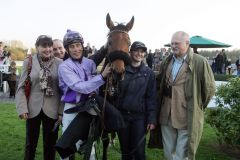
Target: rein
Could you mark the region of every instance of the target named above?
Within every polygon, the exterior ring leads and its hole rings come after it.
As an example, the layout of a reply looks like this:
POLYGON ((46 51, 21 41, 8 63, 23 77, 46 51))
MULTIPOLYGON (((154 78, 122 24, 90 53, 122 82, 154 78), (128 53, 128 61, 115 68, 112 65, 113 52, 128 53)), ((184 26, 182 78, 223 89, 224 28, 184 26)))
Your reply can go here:
POLYGON ((109 75, 107 75, 106 86, 105 88, 104 99, 102 110, 102 119, 101 117, 102 121, 102 133, 105 128, 104 119, 105 114, 105 110, 107 98, 107 92, 109 88, 109 75))
POLYGON ((103 118, 101 118, 102 122, 102 133, 104 131, 105 127, 104 121, 105 111, 107 98, 107 94, 109 89, 109 86, 110 74, 107 75, 106 84, 104 96, 104 99, 103 104, 101 117, 103 118))

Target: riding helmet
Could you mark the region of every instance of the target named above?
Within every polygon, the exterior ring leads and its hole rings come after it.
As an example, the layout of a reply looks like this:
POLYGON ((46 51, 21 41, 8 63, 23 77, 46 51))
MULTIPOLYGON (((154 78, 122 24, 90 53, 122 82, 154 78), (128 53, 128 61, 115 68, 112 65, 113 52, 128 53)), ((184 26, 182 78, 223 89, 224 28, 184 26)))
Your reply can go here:
POLYGON ((142 48, 144 51, 145 53, 147 50, 147 48, 144 43, 139 41, 137 41, 133 42, 133 44, 131 46, 130 51, 132 51, 136 50, 140 48, 142 48))
POLYGON ((82 35, 78 32, 77 31, 73 31, 68 29, 66 34, 65 35, 63 39, 63 44, 66 50, 67 48, 68 50, 68 46, 73 43, 81 43, 83 47, 84 41, 82 35))

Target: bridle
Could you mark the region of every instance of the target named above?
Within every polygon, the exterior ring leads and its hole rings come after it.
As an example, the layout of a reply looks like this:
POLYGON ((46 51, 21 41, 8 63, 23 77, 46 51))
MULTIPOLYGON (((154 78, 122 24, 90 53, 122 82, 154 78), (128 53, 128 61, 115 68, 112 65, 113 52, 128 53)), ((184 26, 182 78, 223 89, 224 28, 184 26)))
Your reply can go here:
POLYGON ((108 38, 107 44, 107 48, 111 46, 110 42, 109 44, 110 41, 109 40, 112 34, 118 32, 119 33, 123 33, 127 35, 128 47, 130 47, 131 43, 131 42, 128 32, 123 30, 117 29, 118 30, 113 30, 109 32, 107 36, 108 37, 107 40, 108 38))

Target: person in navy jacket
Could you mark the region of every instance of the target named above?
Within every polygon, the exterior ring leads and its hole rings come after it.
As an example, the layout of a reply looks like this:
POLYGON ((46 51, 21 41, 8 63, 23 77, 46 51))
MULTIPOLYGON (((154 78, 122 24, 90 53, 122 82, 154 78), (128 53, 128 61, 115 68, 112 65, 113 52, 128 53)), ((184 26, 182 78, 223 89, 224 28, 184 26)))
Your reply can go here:
POLYGON ((117 106, 116 106, 121 113, 124 118, 126 124, 126 128, 121 129, 117 132, 118 134, 122 156, 122 160, 131 160, 135 159, 140 160, 145 160, 145 145, 146 141, 145 136, 147 130, 151 130, 155 128, 156 122, 156 112, 157 106, 156 95, 156 84, 155 75, 153 71, 148 67, 143 62, 147 49, 144 43, 137 41, 131 45, 130 51, 131 63, 128 67, 127 65, 126 68, 124 80, 120 82, 120 91, 117 106))

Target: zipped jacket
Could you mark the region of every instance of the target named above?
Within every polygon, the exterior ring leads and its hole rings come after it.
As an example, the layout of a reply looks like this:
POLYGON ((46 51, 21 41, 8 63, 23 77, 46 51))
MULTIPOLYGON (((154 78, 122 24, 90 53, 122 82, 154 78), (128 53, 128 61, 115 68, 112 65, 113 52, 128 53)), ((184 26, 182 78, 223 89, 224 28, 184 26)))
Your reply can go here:
POLYGON ((127 66, 126 68, 124 80, 120 82, 120 94, 119 96, 117 108, 122 112, 126 112, 130 113, 135 114, 145 115, 147 119, 147 123, 156 123, 156 111, 157 107, 156 96, 156 81, 154 72, 148 67, 143 63, 142 63, 138 71, 134 71, 132 67, 131 66, 127 66))

